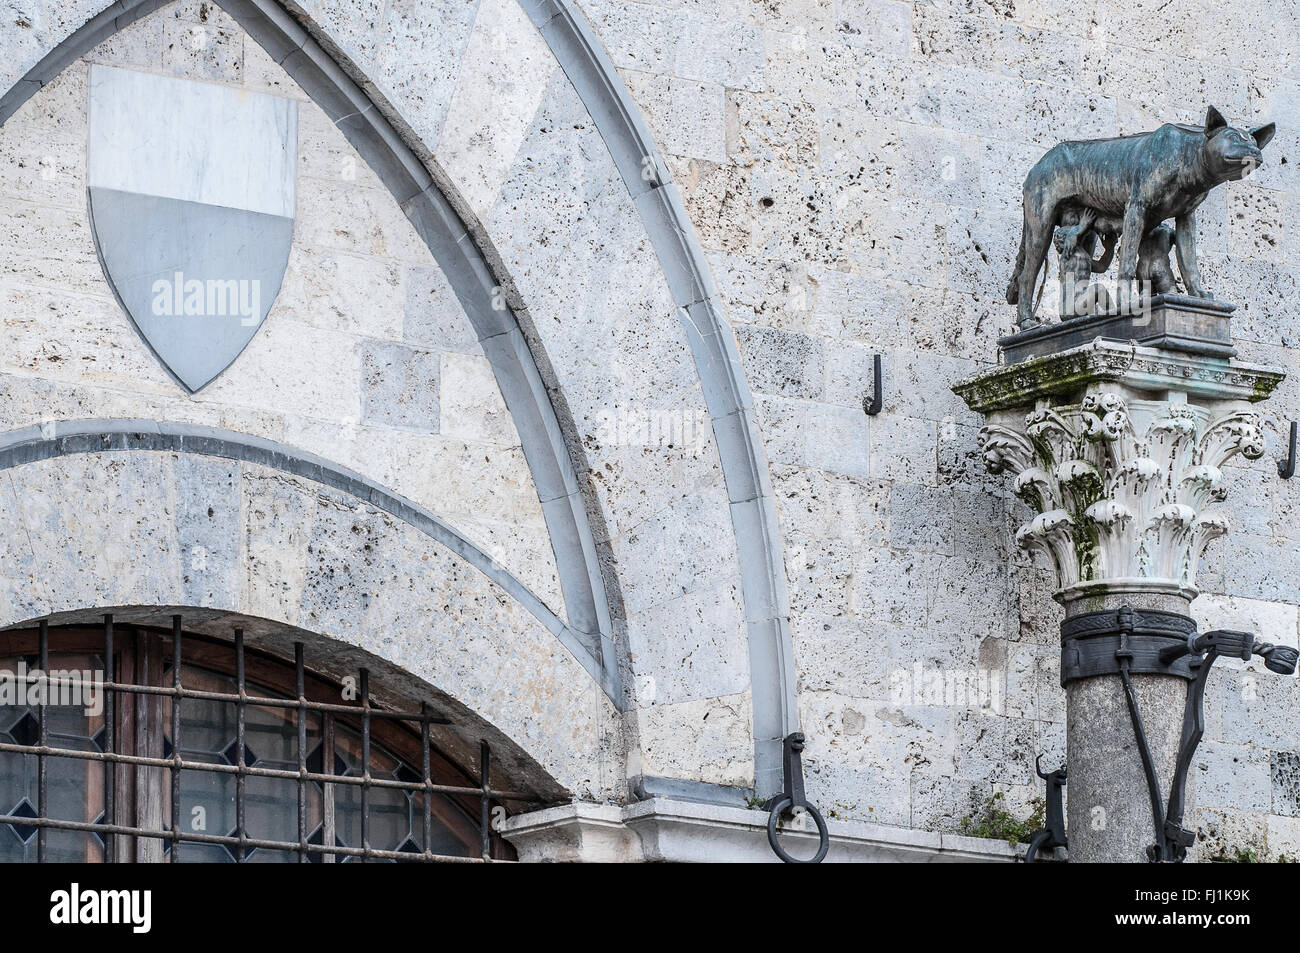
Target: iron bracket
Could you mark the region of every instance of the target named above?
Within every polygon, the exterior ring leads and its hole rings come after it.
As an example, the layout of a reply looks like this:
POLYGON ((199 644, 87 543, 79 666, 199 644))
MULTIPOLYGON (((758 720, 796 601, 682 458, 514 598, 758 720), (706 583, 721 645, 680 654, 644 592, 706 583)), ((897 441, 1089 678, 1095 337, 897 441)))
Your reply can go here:
POLYGON ((1049 773, 1044 773, 1041 769, 1041 754, 1035 761, 1035 773, 1046 782, 1045 815, 1045 827, 1037 832, 1031 837, 1025 857, 1026 864, 1035 862, 1039 850, 1053 850, 1059 847, 1067 847, 1063 798, 1063 792, 1067 782, 1067 767, 1063 766, 1049 773))
MULTIPOLYGON (((1219 657, 1249 658, 1259 654, 1269 671, 1292 675, 1300 658, 1298 649, 1255 640, 1250 633, 1233 630, 1216 630, 1198 635, 1194 619, 1177 613, 1134 609, 1126 605, 1114 610, 1085 613, 1066 620, 1061 626, 1061 685, 1097 675, 1120 675, 1149 794, 1156 843, 1147 848, 1151 862, 1182 862, 1196 837, 1183 826, 1186 782, 1194 754, 1204 733, 1204 697, 1210 668, 1219 657), (1189 684, 1178 751, 1168 802, 1164 802, 1132 680, 1132 674, 1160 674, 1188 679, 1189 684)), ((1049 814, 1048 830, 1035 834, 1035 850, 1049 845, 1055 839, 1049 814)))
POLYGON ((820 863, 825 857, 829 848, 829 834, 824 820, 818 810, 806 800, 801 755, 805 742, 805 735, 800 732, 793 732, 783 739, 783 792, 767 801, 763 807, 770 812, 767 826, 769 842, 774 852, 784 863, 820 863), (805 812, 814 819, 819 835, 819 848, 815 855, 808 859, 798 859, 788 853, 781 845, 777 837, 777 828, 781 818, 787 813, 795 817, 805 812))
POLYGON ((1078 679, 1100 675, 1118 674, 1124 661, 1131 673, 1173 675, 1190 680, 1196 677, 1185 650, 1188 640, 1196 635, 1195 620, 1177 613, 1151 610, 1135 610, 1123 605, 1119 610, 1108 610, 1082 614, 1065 620, 1061 625, 1061 683, 1063 687, 1078 679), (1165 650, 1177 650, 1176 654, 1170 654, 1165 650))
POLYGON ((882 367, 882 356, 877 352, 873 357, 873 367, 874 389, 871 395, 865 398, 863 403, 865 414, 872 416, 879 415, 883 406, 882 367))
POLYGON ((1287 457, 1278 463, 1279 476, 1283 479, 1291 479, 1295 474, 1297 459, 1297 439, 1300 432, 1300 423, 1293 420, 1290 424, 1289 437, 1289 449, 1287 457))
POLYGON ((1285 675, 1295 673, 1300 651, 1292 647, 1257 641, 1250 633, 1234 630, 1214 630, 1197 636, 1194 630, 1182 646, 1167 646, 1160 651, 1161 662, 1170 663, 1186 660, 1194 676, 1188 690, 1179 745, 1168 803, 1163 819, 1159 815, 1159 786, 1152 767, 1150 754, 1126 668, 1121 669, 1140 752, 1145 767, 1154 813, 1156 840, 1148 849, 1149 860, 1160 863, 1182 863, 1195 840, 1195 834, 1184 827, 1186 783, 1192 760, 1204 733, 1204 697, 1209 674, 1214 662, 1221 657, 1233 657, 1248 661, 1253 654, 1261 656, 1270 671, 1285 675))

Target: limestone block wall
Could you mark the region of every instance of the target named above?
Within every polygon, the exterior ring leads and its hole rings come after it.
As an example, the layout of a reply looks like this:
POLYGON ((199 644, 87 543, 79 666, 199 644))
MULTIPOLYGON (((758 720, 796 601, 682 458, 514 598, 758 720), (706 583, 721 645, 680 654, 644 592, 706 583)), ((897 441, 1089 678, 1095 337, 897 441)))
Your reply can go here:
POLYGON ((563 617, 563 595, 535 488, 487 359, 442 272, 391 196, 317 105, 221 10, 207 3, 167 6, 116 35, 56 79, 6 124, 0 136, 0 221, 4 315, 0 432, 58 419, 125 417, 210 424, 276 440, 338 462, 440 513, 508 567, 563 617), (230 371, 192 398, 179 391, 124 318, 98 263, 86 214, 85 172, 88 74, 91 63, 108 63, 299 99, 298 208, 286 279, 268 320, 230 371))
MULTIPOLYGON (((810 791, 825 807, 844 816, 950 831, 995 791, 1022 817, 1042 788, 1032 769, 1037 753, 1053 766, 1064 761, 1063 694, 1058 681, 1057 610, 1043 569, 1008 549, 1021 506, 974 456, 978 420, 947 387, 996 360, 995 338, 1014 329, 1014 310, 1002 301, 1019 237, 1019 183, 1036 158, 1057 140, 1137 133, 1167 121, 1199 122, 1212 103, 1238 123, 1280 125, 1260 173, 1214 193, 1201 216, 1201 258, 1208 288, 1240 306, 1233 323, 1242 358, 1282 366, 1291 375, 1265 410, 1285 426, 1300 413, 1296 350, 1300 127, 1299 10, 1293 3, 1159 5, 1126 2, 826 0, 782 3, 580 0, 666 154, 724 293, 756 400, 781 512, 810 791), (926 695, 930 676, 974 676, 999 694, 991 710, 926 695), (870 419, 861 411, 874 353, 884 355, 884 412, 870 419)), ((1238 846, 1296 855, 1300 839, 1295 797, 1300 685, 1255 672, 1217 671, 1208 702, 1209 732, 1194 769, 1202 856, 1238 846)), ((1296 484, 1275 475, 1281 442, 1270 432, 1271 456, 1232 469, 1236 529, 1212 548, 1198 610, 1203 626, 1233 621, 1294 645, 1297 620, 1296 484)), ((1055 308, 1055 281, 1049 281, 1043 310, 1055 308)))
MULTIPOLYGON (((1057 621, 1047 572, 1011 549, 1012 527, 1025 518, 1001 478, 986 476, 975 449, 979 423, 948 386, 996 360, 996 338, 1012 329, 1015 313, 1003 300, 1019 233, 1019 185, 1027 168, 1055 140, 1139 132, 1166 120, 1199 121, 1211 102, 1235 122, 1279 122, 1260 172, 1214 193, 1201 218, 1201 262, 1209 288, 1240 306, 1233 325, 1243 358, 1285 367, 1291 374, 1266 409, 1283 421, 1299 415, 1295 338, 1300 87, 1297 7, 1283 0, 1228 7, 1112 0, 1086 8, 1053 0, 718 0, 577 0, 661 152, 718 287, 762 434, 756 451, 779 512, 779 546, 793 644, 810 795, 834 816, 950 832, 996 791, 1022 816, 1040 790, 1033 758, 1064 759, 1064 705, 1057 672, 1057 621), (884 355, 884 411, 870 419, 861 410, 874 353, 884 355)), ((286 5, 349 69, 451 194, 517 314, 561 420, 584 492, 628 677, 627 756, 619 771, 746 786, 755 778, 755 694, 746 624, 755 596, 744 591, 734 506, 682 309, 610 144, 569 70, 517 0, 300 1, 286 5)), ((300 241, 315 250, 290 277, 278 306, 305 361, 325 361, 343 341, 349 389, 313 392, 325 413, 295 421, 266 382, 283 370, 270 356, 215 387, 221 406, 178 402, 104 299, 80 303, 55 336, 29 330, 0 398, 14 425, 124 405, 275 436, 359 469, 367 458, 408 493, 466 529, 556 605, 545 556, 525 533, 531 488, 488 387, 442 387, 399 412, 440 418, 437 438, 407 434, 385 377, 394 348, 436 352, 440 382, 482 380, 482 364, 464 360, 455 321, 409 303, 448 296, 394 207, 359 167, 352 182, 347 144, 304 122, 304 175, 317 181, 314 201, 303 195, 300 241), (90 386, 109 355, 132 383, 90 386), (423 455, 424 441, 455 437, 464 451, 423 455), (366 380, 384 412, 364 420, 366 380), (355 442, 342 427, 346 405, 357 413, 355 442), (458 400, 468 423, 445 424, 458 400)), ((1299 854, 1297 683, 1224 667, 1208 694, 1209 730, 1194 771, 1203 857, 1225 848, 1299 854)), ((1205 624, 1248 623, 1273 640, 1295 642, 1300 585, 1294 492, 1266 459, 1233 469, 1237 530, 1212 547, 1197 608, 1205 624)), ((5 209, 50 208, 48 224, 4 241, 5 284, 84 294, 99 268, 77 235, 85 220, 59 178, 80 175, 75 163, 36 184, 28 171, 47 141, 76 137, 75 71, 38 95, 66 108, 26 107, 0 131, 5 209)), ((169 6, 96 53, 295 96, 281 72, 210 3, 169 6), (185 45, 192 27, 210 27, 216 45, 204 56, 185 45)), ((5 89, 103 4, 22 0, 0 37, 5 89)))
POLYGON ((628 677, 628 776, 648 775, 747 787, 755 773, 746 617, 733 516, 717 447, 684 324, 632 197, 586 107, 546 42, 516 0, 480 0, 462 32, 458 4, 392 3, 383 12, 369 4, 309 3, 290 6, 353 63, 363 87, 386 104, 458 197, 458 208, 493 261, 556 403, 564 407, 572 428, 566 437, 583 489, 628 677), (428 76, 454 76, 445 104, 432 104, 428 76), (426 42, 435 23, 439 44, 426 42))
MULTIPOLYGON (((632 715, 622 723, 631 750, 618 775, 648 774, 749 786, 755 773, 745 615, 730 505, 686 333, 626 188, 581 102, 526 15, 513 3, 470 4, 445 16, 420 4, 395 4, 381 17, 353 16, 334 3, 317 11, 292 9, 349 69, 439 179, 495 264, 501 292, 518 315, 560 417, 593 529, 589 543, 603 566, 622 655, 632 715)), ((112 388, 58 403, 60 373, 38 368, 6 393, 6 402, 31 401, 14 413, 12 425, 90 416, 192 421, 270 437, 351 468, 425 506, 454 525, 563 616, 563 602, 540 516, 538 497, 507 415, 446 283, 391 199, 338 133, 304 101, 300 212, 289 276, 267 326, 228 374, 195 401, 181 399, 103 295, 101 323, 130 362, 110 361, 92 339, 79 350, 111 366, 112 388), (303 392, 288 403, 272 382, 287 374, 303 392), (277 322, 283 326, 277 350, 258 358, 277 322), (137 378, 150 382, 150 403, 136 399, 137 378)), ((210 3, 169 4, 113 36, 87 58, 301 97, 302 93, 222 8, 210 3)), ((69 121, 62 220, 48 232, 78 234, 76 287, 104 289, 77 207, 78 66, 49 83, 4 126, 8 137, 41 154, 50 126, 69 121)), ((98 9, 89 2, 79 14, 30 4, 3 66, 10 83, 98 9)), ((40 237, 26 231, 9 242, 33 289, 45 292, 40 237)), ((55 341, 88 337, 81 311, 72 308, 55 341)), ((13 161, 14 205, 24 202, 28 164, 13 161)), ((621 759, 621 740, 605 749, 621 759)))

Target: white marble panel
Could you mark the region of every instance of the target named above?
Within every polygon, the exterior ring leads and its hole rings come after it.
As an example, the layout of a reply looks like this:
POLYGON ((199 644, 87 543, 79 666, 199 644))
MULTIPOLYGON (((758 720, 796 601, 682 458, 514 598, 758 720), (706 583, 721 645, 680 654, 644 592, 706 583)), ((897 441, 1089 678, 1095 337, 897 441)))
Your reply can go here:
POLYGON ((239 89, 96 65, 91 68, 88 168, 89 186, 288 217, 295 215, 295 165, 297 134, 297 104, 291 100, 239 89))

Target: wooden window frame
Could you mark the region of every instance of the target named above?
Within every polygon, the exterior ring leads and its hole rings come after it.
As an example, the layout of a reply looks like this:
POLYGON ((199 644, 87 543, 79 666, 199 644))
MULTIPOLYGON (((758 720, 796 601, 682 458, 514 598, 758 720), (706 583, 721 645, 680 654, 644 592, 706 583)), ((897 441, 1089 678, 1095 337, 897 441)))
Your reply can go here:
MULTIPOLYGON (((122 764, 113 772, 116 824, 132 828, 167 831, 171 796, 168 768, 122 764)), ((121 684, 164 687, 164 673, 172 658, 172 631, 145 625, 117 623, 114 629, 113 681, 121 684)), ((170 696, 113 692, 112 711, 105 709, 105 719, 112 718, 116 753, 155 758, 164 758, 165 712, 170 696)), ((247 694, 298 698, 296 668, 273 654, 250 647, 244 649, 247 694)), ((452 833, 473 856, 479 851, 481 798, 448 793, 429 798, 434 820, 452 833)), ((418 774, 423 758, 421 731, 398 719, 371 717, 369 739, 418 774)), ((209 636, 183 632, 183 669, 193 667, 233 679, 236 675, 236 657, 231 643, 209 636)), ((103 656, 105 646, 103 629, 82 625, 49 627, 49 654, 103 656)), ((115 833, 115 863, 148 863, 165 861, 164 838, 115 833)), ((481 783, 429 740, 429 777, 437 784, 477 788, 481 783)), ((0 659, 39 656, 40 629, 19 629, 0 632, 0 659)), ((337 704, 345 697, 342 686, 307 669, 304 680, 304 696, 308 701, 337 704)), ((357 714, 318 712, 324 755, 332 755, 335 730, 339 724, 361 733, 361 707, 357 714)), ((321 792, 324 832, 330 836, 335 784, 316 782, 321 792)), ((494 832, 490 836, 491 860, 513 860, 515 851, 494 832)), ((102 762, 88 761, 87 797, 95 790, 94 779, 98 774, 101 805, 106 773, 99 769, 102 762)), ((321 859, 332 863, 350 858, 325 853, 321 859)), ((332 769, 334 760, 321 758, 332 769)))

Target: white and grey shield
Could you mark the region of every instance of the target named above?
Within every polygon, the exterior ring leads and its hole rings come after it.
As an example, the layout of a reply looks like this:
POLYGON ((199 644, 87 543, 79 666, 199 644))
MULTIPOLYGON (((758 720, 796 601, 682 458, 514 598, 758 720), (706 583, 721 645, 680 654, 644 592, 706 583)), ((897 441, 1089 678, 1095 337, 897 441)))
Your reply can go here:
POLYGON ((160 362, 191 394, 206 386, 234 362, 263 324, 282 283, 291 246, 294 219, 297 113, 294 101, 214 85, 95 65, 91 70, 88 181, 91 225, 104 271, 122 306, 160 362))

